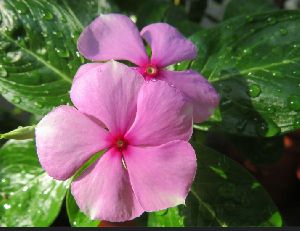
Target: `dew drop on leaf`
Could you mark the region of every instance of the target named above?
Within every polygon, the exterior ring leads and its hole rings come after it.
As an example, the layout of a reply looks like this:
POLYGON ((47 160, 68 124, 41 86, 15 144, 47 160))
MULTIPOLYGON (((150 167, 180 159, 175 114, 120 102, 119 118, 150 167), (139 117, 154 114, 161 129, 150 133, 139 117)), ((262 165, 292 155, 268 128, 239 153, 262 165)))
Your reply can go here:
POLYGON ((246 19, 248 22, 252 22, 254 20, 253 16, 249 15, 248 16, 247 14, 246 19))
POLYGON ((22 52, 20 51, 16 51, 12 52, 8 52, 6 55, 6 60, 12 63, 14 63, 18 61, 22 58, 22 52))
POLYGON ((15 96, 14 98, 13 96, 12 102, 16 104, 19 104, 21 102, 21 98, 17 96, 15 96))
POLYGON ((63 49, 59 48, 55 48, 56 53, 57 51, 58 56, 66 58, 69 57, 69 51, 64 48, 63 49))
POLYGON ((48 20, 52 20, 53 18, 53 14, 50 12, 46 11, 42 13, 43 19, 48 20))
POLYGON ((39 108, 43 108, 43 105, 42 104, 38 102, 34 102, 34 105, 39 108))
POLYGON ((259 85, 255 84, 251 84, 249 87, 248 91, 248 95, 253 98, 258 97, 260 95, 261 91, 261 89, 259 85))
POLYGON ((4 67, 0 65, 0 77, 6 77, 7 76, 7 72, 5 68, 4 67))
POLYGON ((272 17, 268 17, 267 19, 267 23, 270 25, 272 25, 276 23, 276 19, 272 17))
POLYGON ((280 30, 280 34, 284 36, 288 34, 288 30, 284 28, 281 28, 280 30))
POLYGON ((2 206, 5 207, 3 208, 7 210, 11 208, 11 205, 6 203, 2 206))
POLYGON ((288 97, 288 107, 292 110, 299 111, 300 109, 300 97, 295 95, 288 97))
POLYGON ((57 31, 53 31, 52 34, 57 37, 60 38, 64 37, 63 36, 62 32, 58 31, 57 33, 57 31))

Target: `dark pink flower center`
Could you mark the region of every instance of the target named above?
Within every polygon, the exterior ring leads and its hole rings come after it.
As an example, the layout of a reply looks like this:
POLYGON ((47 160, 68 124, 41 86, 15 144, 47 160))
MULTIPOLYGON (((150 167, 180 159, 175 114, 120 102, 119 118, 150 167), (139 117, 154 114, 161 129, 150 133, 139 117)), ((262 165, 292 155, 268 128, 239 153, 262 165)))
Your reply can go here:
POLYGON ((111 146, 112 147, 113 147, 119 151, 121 152, 126 149, 128 145, 128 141, 125 139, 123 135, 115 135, 113 136, 112 136, 110 140, 111 146))
POLYGON ((159 74, 159 70, 157 66, 153 64, 147 64, 147 65, 143 67, 141 71, 143 76, 149 78, 154 78, 159 74))

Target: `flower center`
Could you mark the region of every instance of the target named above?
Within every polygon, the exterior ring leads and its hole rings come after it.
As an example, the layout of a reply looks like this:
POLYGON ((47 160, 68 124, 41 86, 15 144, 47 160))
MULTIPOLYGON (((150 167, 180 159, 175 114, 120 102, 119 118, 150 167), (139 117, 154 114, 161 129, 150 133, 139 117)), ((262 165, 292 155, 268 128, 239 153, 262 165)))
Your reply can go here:
POLYGON ((156 77, 158 73, 158 69, 155 65, 151 64, 149 64, 145 67, 144 71, 144 75, 145 75, 149 77, 156 77))
POLYGON ((115 143, 115 147, 121 151, 122 150, 126 149, 127 145, 127 141, 122 138, 118 138, 115 143))

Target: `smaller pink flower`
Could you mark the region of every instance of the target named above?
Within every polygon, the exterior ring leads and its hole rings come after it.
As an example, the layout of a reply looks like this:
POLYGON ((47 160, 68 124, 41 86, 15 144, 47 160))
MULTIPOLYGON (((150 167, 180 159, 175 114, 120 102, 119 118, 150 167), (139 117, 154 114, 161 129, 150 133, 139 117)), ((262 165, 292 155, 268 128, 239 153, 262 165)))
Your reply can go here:
POLYGON ((36 143, 38 156, 42 166, 51 177, 60 180, 65 180, 71 177, 84 163, 101 150, 106 152, 71 183, 71 191, 78 205, 83 212, 94 219, 118 222, 129 220, 141 215, 145 211, 154 211, 168 208, 184 203, 195 175, 196 167, 196 160, 195 153, 188 141, 192 133, 192 107, 186 100, 179 90, 162 81, 144 83, 143 76, 124 65, 116 62, 108 62, 104 64, 85 64, 78 70, 71 89, 71 98, 75 106, 60 106, 44 117, 38 124, 36 128, 36 143))
POLYGON ((205 120, 213 113, 219 102, 219 97, 215 90, 206 79, 193 70, 181 71, 171 71, 166 69, 167 66, 185 60, 190 60, 195 58, 197 54, 196 48, 191 41, 185 38, 173 27, 165 23, 157 23, 151 24, 142 29, 140 33, 134 23, 126 16, 119 14, 106 14, 98 17, 83 31, 78 40, 78 49, 84 57, 93 61, 120 60, 127 60, 137 65, 136 69, 143 75, 146 80, 153 79, 157 79, 165 81, 179 89, 185 94, 193 105, 193 121, 199 123, 205 120), (143 38, 151 46, 151 58, 148 57, 143 42, 143 38))

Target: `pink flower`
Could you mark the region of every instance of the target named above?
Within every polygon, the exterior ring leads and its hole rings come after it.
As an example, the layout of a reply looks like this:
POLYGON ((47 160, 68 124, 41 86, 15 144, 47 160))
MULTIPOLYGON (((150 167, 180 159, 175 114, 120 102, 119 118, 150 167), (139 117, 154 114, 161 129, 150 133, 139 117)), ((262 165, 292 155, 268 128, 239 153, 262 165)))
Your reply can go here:
POLYGON ((196 123, 206 120, 213 112, 219 103, 219 96, 207 80, 196 72, 191 70, 183 71, 170 71, 164 68, 170 65, 185 60, 195 59, 197 53, 195 47, 192 42, 183 37, 175 28, 165 23, 157 23, 151 24, 142 29, 140 34, 134 23, 128 17, 118 14, 106 14, 98 17, 86 28, 80 36, 78 42, 78 49, 83 56, 93 61, 104 61, 112 59, 117 60, 127 60, 137 65, 137 70, 143 75, 146 80, 153 79, 163 80, 179 89, 188 97, 194 108, 193 118, 196 123), (148 57, 142 39, 145 39, 150 46, 152 53, 151 58, 148 57))
POLYGON ((146 83, 141 75, 124 65, 113 61, 102 64, 86 64, 79 69, 74 80, 71 91, 71 98, 75 106, 60 106, 44 117, 36 127, 36 143, 38 156, 42 166, 50 176, 61 181, 69 178, 88 160, 97 152, 105 149, 105 153, 72 182, 71 191, 80 209, 92 218, 116 222, 129 220, 141 215, 145 211, 156 211, 184 203, 195 175, 196 167, 196 159, 194 151, 188 141, 192 133, 192 107, 179 90, 162 81, 150 81, 146 83))

